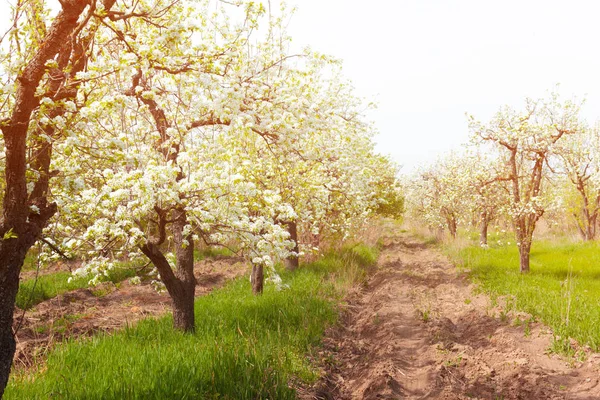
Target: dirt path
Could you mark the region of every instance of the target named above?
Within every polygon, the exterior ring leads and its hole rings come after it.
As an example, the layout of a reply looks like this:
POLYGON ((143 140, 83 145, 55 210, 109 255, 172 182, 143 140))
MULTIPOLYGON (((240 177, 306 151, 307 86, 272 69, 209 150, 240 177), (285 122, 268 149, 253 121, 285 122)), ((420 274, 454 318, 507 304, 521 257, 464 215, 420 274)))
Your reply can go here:
POLYGON ((378 271, 373 275, 364 289, 351 298, 341 327, 336 327, 325 341, 326 376, 306 398, 329 399, 574 399, 600 399, 600 354, 589 354, 585 362, 578 363, 547 353, 552 338, 547 328, 537 323, 515 324, 516 321, 528 320, 528 316, 521 313, 505 312, 483 295, 478 295, 466 277, 458 272, 445 257, 408 234, 398 234, 385 240, 378 271))

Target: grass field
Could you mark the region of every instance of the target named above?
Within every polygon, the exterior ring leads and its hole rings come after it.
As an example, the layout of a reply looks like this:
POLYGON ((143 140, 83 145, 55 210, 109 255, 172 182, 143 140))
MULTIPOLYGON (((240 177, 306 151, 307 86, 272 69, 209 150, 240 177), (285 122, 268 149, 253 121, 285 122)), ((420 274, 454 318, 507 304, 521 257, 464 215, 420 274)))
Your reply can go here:
POLYGON ((596 243, 569 243, 565 241, 539 241, 534 243, 531 254, 531 273, 524 275, 519 272, 519 255, 515 245, 492 246, 486 249, 476 246, 459 247, 447 246, 446 250, 459 265, 469 269, 474 280, 480 284, 482 289, 493 296, 499 295, 512 296, 508 301, 509 306, 530 313, 554 329, 555 338, 553 350, 567 354, 573 351, 569 343, 569 337, 576 339, 581 344, 587 344, 595 351, 600 351, 600 281, 600 246, 596 243))
MULTIPOLYGON (((15 304, 22 309, 29 309, 43 301, 53 298, 60 294, 73 290, 88 287, 88 283, 91 277, 72 277, 71 273, 64 271, 47 274, 43 274, 36 278, 32 278, 21 281, 15 304)), ((110 282, 117 283, 136 275, 136 270, 142 266, 132 264, 128 262, 120 262, 117 268, 110 270, 105 280, 110 282)), ((204 249, 195 251, 194 258, 198 261, 208 258, 225 257, 233 255, 231 251, 225 248, 216 248, 211 247, 204 249)), ((37 263, 37 253, 33 250, 28 256, 24 264, 23 270, 35 270, 37 263)))
MULTIPOLYGON (((60 294, 73 290, 88 287, 88 283, 91 277, 74 277, 69 282, 69 278, 72 277, 71 273, 65 271, 38 276, 40 277, 27 279, 20 282, 19 289, 16 299, 16 305, 22 309, 28 309, 43 301, 50 299, 60 294)), ((110 271, 105 280, 117 283, 136 275, 136 267, 123 262, 122 266, 110 271)))
POLYGON ((311 382, 318 377, 309 357, 310 352, 319 341, 326 327, 336 320, 338 303, 349 285, 367 276, 365 270, 376 262, 376 250, 362 246, 355 246, 337 254, 329 254, 317 262, 304 266, 294 273, 282 272, 282 279, 290 287, 279 292, 269 284, 262 296, 252 296, 248 279, 239 279, 196 301, 196 331, 193 335, 173 331, 170 315, 157 320, 150 319, 112 335, 65 343, 52 351, 43 367, 36 371, 13 376, 5 394, 5 399, 264 399, 294 399, 295 391, 289 384, 295 381, 311 382))

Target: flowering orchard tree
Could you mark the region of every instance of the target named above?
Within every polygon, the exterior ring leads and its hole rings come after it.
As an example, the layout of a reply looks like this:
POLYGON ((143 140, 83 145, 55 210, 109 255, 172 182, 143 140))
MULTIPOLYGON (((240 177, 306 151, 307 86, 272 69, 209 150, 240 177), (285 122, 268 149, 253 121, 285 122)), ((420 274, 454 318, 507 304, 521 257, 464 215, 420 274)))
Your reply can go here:
POLYGON ((154 7, 160 14, 150 23, 144 20, 134 23, 121 24, 121 20, 106 22, 107 32, 119 32, 118 40, 112 40, 99 47, 105 61, 119 72, 106 75, 101 68, 88 72, 96 77, 96 86, 90 87, 89 96, 95 100, 79 111, 80 120, 73 127, 71 137, 63 143, 62 153, 68 157, 58 157, 57 162, 66 177, 56 198, 63 199, 61 221, 66 233, 74 233, 63 245, 69 250, 85 251, 87 262, 78 273, 100 275, 113 268, 115 258, 142 254, 152 262, 162 283, 172 298, 175 328, 194 331, 194 293, 193 254, 195 242, 201 237, 215 245, 233 234, 247 249, 253 264, 273 265, 273 256, 285 255, 290 245, 285 231, 272 223, 270 216, 279 205, 241 178, 234 165, 236 154, 225 149, 222 142, 226 136, 230 141, 249 135, 274 145, 279 136, 270 131, 261 117, 262 109, 275 100, 265 95, 268 85, 262 77, 265 70, 280 67, 282 60, 267 40, 248 58, 249 37, 265 10, 252 3, 245 4, 242 24, 231 24, 223 7, 216 15, 207 4, 179 2, 167 9, 154 7), (78 207, 70 206, 75 198, 78 207))
POLYGON ((575 135, 571 135, 565 140, 560 142, 560 152, 561 170, 567 177, 576 192, 576 196, 569 196, 565 205, 572 216, 582 238, 587 241, 595 239, 597 233, 598 217, 600 210, 600 127, 590 127, 582 126, 581 131, 575 135))
POLYGON ((2 168, 5 178, 3 183, 2 216, 0 223, 0 397, 6 385, 15 349, 15 342, 12 330, 14 303, 19 283, 19 276, 26 253, 41 236, 44 229, 57 210, 57 204, 50 198, 51 180, 57 173, 51 166, 55 142, 63 137, 67 122, 76 111, 75 100, 80 97, 81 86, 87 81, 80 74, 91 64, 97 61, 94 49, 96 34, 105 21, 120 18, 125 14, 126 5, 116 4, 115 0, 90 1, 74 0, 62 1, 56 15, 51 17, 44 1, 19 2, 13 7, 10 29, 2 38, 0 59, 2 63, 0 100, 1 125, 3 144, 2 168))
POLYGON ((63 154, 69 156, 56 159, 65 176, 58 199, 63 199, 61 217, 55 229, 61 229, 65 238, 60 245, 68 251, 83 252, 88 261, 78 273, 100 276, 114 266, 114 260, 125 255, 132 257, 142 254, 152 261, 162 282, 173 299, 175 327, 190 331, 194 328, 193 302, 193 248, 198 239, 210 244, 223 244, 235 238, 253 265, 253 290, 258 293, 262 291, 265 266, 271 268, 276 260, 298 255, 297 240, 289 228, 298 214, 292 204, 310 204, 313 198, 311 192, 297 191, 293 183, 304 180, 331 198, 346 200, 353 208, 339 206, 341 200, 326 205, 336 204, 336 224, 343 225, 365 213, 364 192, 374 202, 369 184, 362 180, 355 193, 348 191, 356 175, 344 175, 340 169, 368 165, 372 147, 368 130, 351 112, 355 100, 337 87, 338 100, 318 85, 317 66, 328 62, 326 58, 312 53, 302 54, 308 66, 295 68, 284 51, 285 40, 271 41, 277 28, 271 20, 265 40, 249 43, 249 37, 264 11, 250 3, 245 8, 244 24, 233 26, 224 18, 210 14, 210 23, 219 28, 205 32, 209 13, 196 6, 193 10, 174 8, 172 13, 162 13, 159 25, 170 29, 156 29, 141 22, 139 27, 131 25, 111 29, 136 29, 136 35, 122 33, 119 40, 106 45, 106 58, 118 66, 118 74, 106 75, 97 70, 98 84, 88 96, 98 99, 79 112, 80 119, 73 129, 76 134, 64 143, 63 154), (328 175, 335 172, 340 194, 319 187, 333 181, 328 175), (329 147, 336 150, 339 157, 332 159, 320 150, 329 147), (168 52, 162 48, 165 35, 173 39, 168 52), (159 50, 149 48, 145 43, 158 43, 159 50), (77 207, 70 206, 75 198, 77 207))
POLYGON ((479 227, 479 241, 482 246, 488 245, 488 233, 489 225, 500 216, 504 207, 509 203, 508 191, 501 181, 497 179, 500 170, 502 166, 498 164, 498 160, 484 154, 480 151, 466 155, 459 161, 464 174, 467 176, 465 195, 468 198, 471 205, 471 213, 474 215, 479 227))
POLYGON ((220 6, 215 16, 206 3, 155 1, 122 2, 113 0, 94 1, 64 0, 53 17, 42 0, 16 3, 11 28, 2 43, 1 127, 4 149, 1 163, 4 174, 0 239, 0 396, 7 382, 15 349, 12 322, 20 272, 27 251, 37 241, 60 205, 62 228, 73 237, 64 245, 86 247, 99 254, 89 263, 98 270, 110 263, 109 257, 132 248, 152 259, 174 300, 176 325, 184 329, 193 328, 193 309, 189 307, 194 281, 191 269, 195 222, 202 233, 209 231, 206 221, 239 226, 254 251, 260 250, 261 257, 253 257, 254 262, 270 263, 269 253, 285 252, 288 235, 265 217, 248 211, 257 196, 255 188, 244 184, 219 161, 236 154, 226 154, 214 161, 203 152, 190 151, 193 130, 230 129, 258 134, 265 140, 275 140, 262 129, 260 117, 261 97, 266 85, 260 82, 262 70, 276 67, 280 61, 271 58, 272 53, 260 52, 264 56, 250 59, 247 55, 248 37, 264 10, 254 3, 240 4, 243 16, 241 24, 230 23, 220 6), (174 243, 176 270, 161 247, 169 240, 174 243), (83 238, 76 239, 77 224, 85 227, 83 238), (229 189, 234 195, 225 202, 219 200, 229 189), (202 196, 209 186, 209 196, 202 196), (235 214, 235 221, 225 219, 235 214))
POLYGON ((461 154, 451 153, 420 173, 409 185, 409 206, 418 219, 424 219, 430 228, 447 229, 452 237, 456 237, 458 227, 462 225, 467 228, 477 225, 479 229, 481 245, 487 245, 488 228, 490 223, 498 217, 506 203, 506 191, 497 179, 498 164, 495 160, 478 152, 468 152, 461 154))
POLYGON ((0 226, 0 382, 2 390, 6 384, 15 348, 11 325, 21 266, 28 249, 40 239, 51 218, 59 211, 51 230, 64 238, 53 243, 67 254, 84 257, 85 265, 79 273, 100 276, 114 266, 114 260, 124 257, 147 257, 157 270, 157 276, 172 298, 175 327, 187 331, 194 330, 194 295, 193 254, 195 243, 223 244, 234 237, 253 265, 256 284, 262 284, 262 268, 300 252, 289 227, 300 215, 313 230, 326 224, 343 233, 382 203, 373 188, 393 179, 389 161, 373 155, 370 126, 362 121, 359 102, 337 74, 320 73, 319 65, 331 64, 325 57, 308 52, 302 55, 306 65, 292 65, 293 55, 286 54, 287 39, 281 26, 285 18, 270 18, 266 30, 258 29, 266 14, 262 5, 251 2, 208 2, 145 0, 128 3, 114 0, 92 1, 64 0, 57 15, 51 19, 42 1, 19 3, 3 54, 2 127, 5 153, 1 167, 5 174, 2 220, 0 226), (298 191, 293 182, 303 183, 298 191))
POLYGON ((475 142, 481 144, 490 144, 496 151, 504 167, 497 179, 507 184, 511 195, 511 200, 507 209, 512 220, 520 255, 520 270, 524 273, 529 271, 529 257, 535 226, 547 207, 547 200, 543 189, 548 173, 548 162, 559 151, 558 142, 568 136, 576 134, 580 129, 579 113, 580 105, 572 101, 560 102, 557 94, 551 94, 548 99, 535 100, 527 99, 524 110, 519 112, 508 107, 502 109, 486 124, 477 121, 471 115, 469 124, 475 142))
POLYGON ((465 216, 469 215, 473 203, 471 194, 469 190, 471 170, 464 167, 464 157, 453 153, 439 160, 428 168, 418 173, 417 177, 413 179, 410 197, 415 210, 427 223, 431 229, 447 229, 451 237, 456 238, 458 228, 465 216))

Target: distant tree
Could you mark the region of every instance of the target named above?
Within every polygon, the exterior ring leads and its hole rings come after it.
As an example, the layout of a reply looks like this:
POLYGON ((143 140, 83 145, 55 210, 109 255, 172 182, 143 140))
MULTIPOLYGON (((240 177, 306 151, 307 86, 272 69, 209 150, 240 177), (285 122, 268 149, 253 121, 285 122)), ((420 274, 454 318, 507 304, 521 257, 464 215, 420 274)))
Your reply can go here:
POLYGON ((567 200, 566 206, 576 224, 578 231, 583 239, 587 241, 596 239, 600 210, 600 127, 590 127, 582 126, 581 131, 575 135, 571 135, 566 140, 561 141, 559 155, 561 162, 560 167, 576 191, 578 195, 567 200))
POLYGON ((475 142, 481 144, 490 144, 496 151, 504 167, 497 179, 506 183, 511 195, 508 211, 513 223, 520 255, 520 269, 524 274, 530 270, 530 252, 535 226, 547 207, 545 196, 544 185, 547 178, 550 158, 556 156, 558 150, 557 143, 567 136, 576 134, 580 129, 579 112, 580 106, 572 101, 560 102, 557 94, 551 94, 548 99, 537 100, 527 99, 524 110, 520 112, 507 107, 502 108, 487 124, 476 121, 474 117, 470 116, 470 126, 475 142))
POLYGON ((472 193, 470 191, 470 175, 472 171, 464 166, 465 157, 454 152, 441 158, 428 168, 419 172, 417 176, 413 179, 410 197, 413 204, 419 204, 418 211, 432 229, 446 229, 452 238, 456 238, 459 226, 467 219, 473 203, 472 193))
POLYGON ((471 211, 474 215, 479 229, 479 239, 480 245, 485 246, 488 244, 488 237, 489 225, 501 215, 503 209, 509 202, 509 198, 507 189, 498 178, 498 172, 502 167, 498 164, 498 160, 488 155, 483 154, 482 150, 478 150, 474 153, 469 153, 459 161, 462 168, 467 177, 465 197, 470 198, 471 211))

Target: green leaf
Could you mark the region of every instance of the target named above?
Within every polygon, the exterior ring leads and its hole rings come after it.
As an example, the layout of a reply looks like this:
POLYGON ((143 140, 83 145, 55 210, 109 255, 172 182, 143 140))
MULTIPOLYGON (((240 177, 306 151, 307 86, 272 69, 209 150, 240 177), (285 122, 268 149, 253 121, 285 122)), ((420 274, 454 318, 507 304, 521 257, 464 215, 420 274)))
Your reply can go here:
POLYGON ((13 232, 13 228, 11 228, 6 232, 5 233, 3 237, 3 240, 6 240, 16 238, 18 237, 16 233, 13 232))

